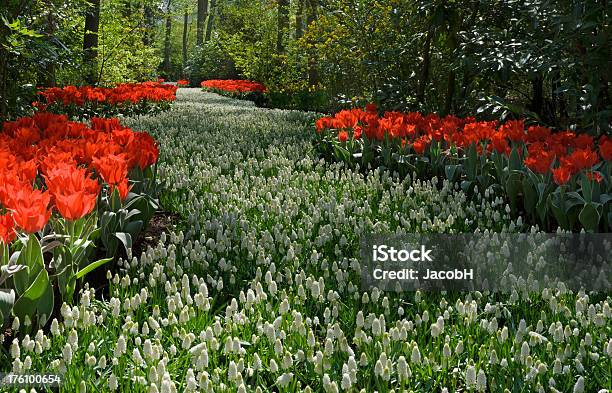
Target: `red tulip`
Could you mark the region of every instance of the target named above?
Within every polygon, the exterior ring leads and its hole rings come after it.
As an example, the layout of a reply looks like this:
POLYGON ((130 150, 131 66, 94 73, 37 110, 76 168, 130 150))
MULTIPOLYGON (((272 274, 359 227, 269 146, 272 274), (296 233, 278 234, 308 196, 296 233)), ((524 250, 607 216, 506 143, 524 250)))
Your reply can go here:
POLYGON ((86 169, 77 167, 69 164, 60 164, 50 170, 46 178, 46 184, 53 197, 56 207, 62 217, 69 221, 73 221, 79 219, 93 211, 96 202, 100 187, 97 181, 89 178, 86 169))
POLYGON ((117 185, 123 181, 127 177, 128 171, 128 162, 125 155, 119 155, 109 154, 101 158, 93 158, 93 165, 105 182, 110 185, 117 185))
MULTIPOLYGON (((133 185, 129 184, 129 182, 127 178, 117 185, 116 188, 119 194, 120 199, 123 201, 126 199, 129 193, 133 186, 133 185)), ((113 191, 115 186, 111 186, 111 193, 115 192, 113 191)))
POLYGON ((0 243, 9 244, 16 238, 15 223, 13 218, 11 214, 0 215, 0 243))
POLYGON ((561 185, 566 184, 570 179, 572 175, 572 170, 566 166, 560 166, 560 167, 553 169, 552 168, 553 178, 556 184, 561 185))
POLYGON ((51 216, 51 212, 48 208, 51 197, 49 193, 38 190, 34 190, 30 188, 22 187, 13 197, 13 206, 8 207, 13 213, 14 220, 17 226, 27 233, 34 233, 43 229, 51 216))

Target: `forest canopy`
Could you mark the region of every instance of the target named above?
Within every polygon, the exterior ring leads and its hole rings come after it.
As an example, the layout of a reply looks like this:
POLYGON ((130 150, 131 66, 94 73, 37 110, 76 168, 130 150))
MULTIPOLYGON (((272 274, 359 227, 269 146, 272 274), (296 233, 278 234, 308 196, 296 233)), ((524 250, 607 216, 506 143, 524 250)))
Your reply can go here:
POLYGON ((210 79, 249 79, 268 86, 270 103, 274 106, 325 111, 373 101, 386 110, 415 110, 495 119, 520 118, 560 129, 573 129, 597 135, 611 132, 612 97, 610 89, 611 51, 610 3, 605 0, 569 1, 479 1, 331 0, 8 0, 0 7, 0 112, 3 118, 15 117, 30 110, 37 86, 90 85, 108 86, 120 82, 188 79, 193 86, 210 79))

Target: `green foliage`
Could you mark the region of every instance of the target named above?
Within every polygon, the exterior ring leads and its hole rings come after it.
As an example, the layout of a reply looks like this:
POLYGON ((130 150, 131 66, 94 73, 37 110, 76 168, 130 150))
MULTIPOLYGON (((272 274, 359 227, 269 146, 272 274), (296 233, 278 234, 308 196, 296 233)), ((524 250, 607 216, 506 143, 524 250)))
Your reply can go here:
POLYGON ((218 39, 214 39, 205 43, 201 47, 197 47, 192 51, 188 61, 185 73, 188 77, 192 85, 198 85, 202 80, 221 79, 233 79, 237 77, 237 72, 234 65, 234 62, 222 44, 218 39))

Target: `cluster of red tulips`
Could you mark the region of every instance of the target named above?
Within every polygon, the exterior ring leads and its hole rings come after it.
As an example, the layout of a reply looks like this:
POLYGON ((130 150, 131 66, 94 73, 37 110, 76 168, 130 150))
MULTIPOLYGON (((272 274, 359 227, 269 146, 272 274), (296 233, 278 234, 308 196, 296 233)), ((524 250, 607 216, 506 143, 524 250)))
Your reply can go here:
POLYGON ((180 87, 185 87, 189 86, 189 81, 184 79, 182 79, 177 81, 177 86, 180 87))
POLYGON ((251 81, 245 80, 209 80, 201 82, 201 86, 205 89, 215 92, 222 91, 220 92, 239 93, 263 93, 267 92, 267 88, 263 85, 259 83, 251 81))
POLYGON ((169 104, 176 99, 177 86, 153 81, 140 83, 124 83, 112 88, 108 88, 85 86, 80 87, 74 86, 58 87, 41 89, 38 93, 42 101, 35 102, 34 106, 43 111, 73 115, 101 116, 106 117, 118 114, 130 114, 145 113, 169 108, 169 104))
MULTIPOLYGON (((479 154, 487 154, 493 151, 510 156, 512 144, 520 144, 526 147, 526 154, 523 158, 525 165, 535 173, 544 174, 551 172, 556 184, 564 184, 580 171, 594 167, 602 160, 612 161, 612 138, 603 135, 596 144, 595 138, 586 134, 579 134, 569 131, 553 133, 550 128, 539 126, 525 127, 523 120, 511 120, 501 124, 495 121, 477 121, 473 118, 460 118, 453 116, 440 117, 434 114, 423 115, 417 112, 408 113, 388 112, 382 117, 378 116, 377 108, 373 105, 368 105, 365 110, 360 109, 344 110, 334 116, 320 118, 316 123, 317 131, 336 130, 339 142, 346 142, 350 139, 359 140, 364 135, 368 140, 381 142, 386 139, 398 141, 402 147, 412 148, 416 154, 423 154, 432 143, 441 143, 445 149, 465 149, 474 143, 479 154), (560 164, 556 167, 552 164, 556 161, 560 164)), ((596 179, 601 180, 601 174, 592 174, 596 179)))
MULTIPOLYGON (((551 211, 560 208, 556 215, 569 214, 572 208, 588 205, 591 221, 602 218, 608 222, 611 180, 612 138, 607 136, 595 137, 570 131, 557 131, 537 125, 526 126, 523 120, 511 120, 501 123, 494 121, 477 121, 474 117, 462 118, 451 116, 441 117, 435 114, 387 112, 380 116, 377 107, 371 104, 362 109, 343 110, 332 116, 323 117, 317 120, 316 127, 320 142, 319 147, 323 154, 348 163, 379 164, 392 169, 403 169, 431 176, 444 174, 470 187, 479 183, 488 186, 495 182, 510 193, 513 200, 529 197, 536 200, 524 209, 533 211, 538 203, 546 205, 548 196, 553 194, 551 211), (574 192, 566 195, 563 191, 574 192)), ((542 214, 539 221, 543 221, 546 214, 542 214)))
POLYGON ((158 158, 158 149, 155 141, 147 132, 135 132, 121 125, 117 119, 92 118, 90 126, 83 123, 69 121, 67 116, 41 112, 33 116, 4 123, 0 135, 0 241, 8 244, 16 238, 17 232, 34 233, 43 229, 55 213, 67 221, 75 221, 89 214, 94 210, 101 190, 108 189, 112 195, 115 188, 122 199, 126 199, 131 187, 128 176, 132 169, 139 168, 143 170, 154 164, 158 158))

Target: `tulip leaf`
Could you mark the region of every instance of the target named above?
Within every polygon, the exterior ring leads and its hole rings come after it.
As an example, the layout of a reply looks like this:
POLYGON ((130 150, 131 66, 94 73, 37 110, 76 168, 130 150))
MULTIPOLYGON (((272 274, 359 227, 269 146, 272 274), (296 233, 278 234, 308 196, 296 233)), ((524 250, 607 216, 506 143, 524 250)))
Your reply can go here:
POLYGON ((538 193, 533 184, 528 178, 524 178, 522 182, 522 189, 524 197, 524 207, 526 212, 531 215, 534 213, 538 199, 538 193))
POLYGON ((446 165, 445 168, 445 174, 448 180, 452 183, 456 182, 461 173, 461 169, 462 169, 461 165, 446 165))
POLYGON ((123 227, 124 231, 130 234, 132 238, 136 238, 142 229, 144 225, 143 221, 139 220, 137 221, 133 221, 128 223, 123 227))
POLYGON ((470 190, 472 190, 474 183, 474 181, 466 180, 465 180, 461 182, 461 187, 462 189, 466 194, 470 192, 470 190))
POLYGON ((558 193, 553 194, 549 194, 548 199, 548 205, 552 211, 554 216, 559 224, 563 229, 569 229, 569 224, 567 218, 565 209, 561 207, 560 199, 558 193))
POLYGON ((123 245, 125 248, 126 252, 130 249, 132 248, 132 238, 130 234, 131 233, 122 232, 118 232, 113 234, 113 236, 119 240, 123 245))
POLYGON ((22 320, 27 316, 31 318, 37 310, 47 311, 47 317, 51 315, 52 307, 49 311, 48 303, 53 302, 52 298, 53 294, 47 271, 43 268, 38 274, 36 278, 23 294, 19 298, 15 303, 13 310, 15 314, 22 320), (39 309, 39 302, 44 301, 39 309), (52 299, 43 299, 48 297, 52 299))
POLYGON ((476 174, 477 158, 477 152, 475 143, 472 143, 469 147, 467 153, 466 165, 465 167, 466 171, 466 175, 469 181, 475 180, 476 174))
POLYGON ((509 158, 509 165, 508 169, 511 171, 516 171, 521 170, 522 164, 518 151, 516 147, 514 147, 511 152, 509 158))
POLYGON ((580 212, 579 217, 580 222, 584 226, 585 230, 595 232, 598 227, 600 218, 600 214, 597 207, 594 203, 586 203, 580 212))
POLYGON ((95 269, 113 260, 113 258, 104 258, 106 259, 101 259, 95 262, 90 263, 90 264, 76 273, 76 279, 78 279, 82 278, 89 273, 95 269))
POLYGON ((13 308, 15 301, 15 291, 12 289, 8 289, 2 288, 0 291, 0 326, 1 328, 5 320, 10 314, 13 308))
POLYGON ((44 270, 44 263, 41 246, 35 235, 31 234, 27 241, 25 246, 18 255, 17 264, 28 267, 14 275, 14 282, 15 288, 18 294, 22 295, 31 283, 33 278, 37 276, 40 270, 44 270))
POLYGON ((507 194, 510 200, 511 207, 513 211, 516 211, 518 204, 519 196, 522 190, 522 184, 521 179, 519 174, 513 171, 508 178, 505 186, 507 194))

